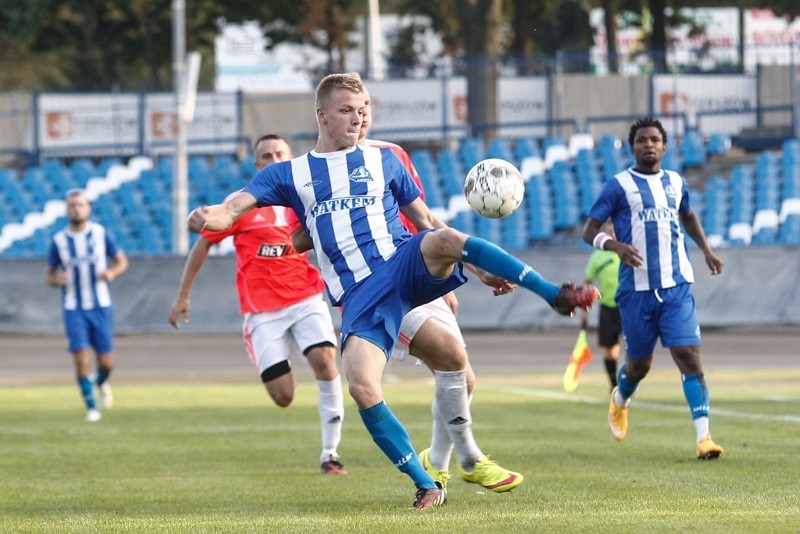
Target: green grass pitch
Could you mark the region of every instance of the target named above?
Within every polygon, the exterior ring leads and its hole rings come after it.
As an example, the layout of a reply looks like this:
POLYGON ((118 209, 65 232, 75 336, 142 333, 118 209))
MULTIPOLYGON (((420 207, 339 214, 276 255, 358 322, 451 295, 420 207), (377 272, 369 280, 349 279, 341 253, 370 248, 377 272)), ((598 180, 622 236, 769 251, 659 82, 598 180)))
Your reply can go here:
MULTIPOLYGON (((576 393, 564 394, 557 375, 480 376, 473 404, 476 437, 484 451, 501 464, 525 474, 524 484, 508 494, 495 494, 460 480, 453 464, 448 506, 422 513, 410 511, 414 490, 410 480, 394 468, 372 442, 348 396, 341 454, 349 476, 329 478, 318 473, 319 435, 315 387, 307 381, 300 383, 294 404, 285 410, 273 406, 258 383, 147 385, 118 383, 115 387, 115 405, 98 424, 85 424, 75 385, 0 388, 0 532, 398 532, 797 532, 800 528, 800 394, 798 369, 711 372, 713 436, 727 451, 720 460, 704 462, 694 459, 694 432, 676 372, 654 371, 642 385, 631 409, 629 434, 623 442, 613 442, 605 426, 608 384, 600 372, 585 375, 576 393)), ((418 376, 384 386, 389 405, 405 424, 418 450, 429 443, 431 382, 418 376)))

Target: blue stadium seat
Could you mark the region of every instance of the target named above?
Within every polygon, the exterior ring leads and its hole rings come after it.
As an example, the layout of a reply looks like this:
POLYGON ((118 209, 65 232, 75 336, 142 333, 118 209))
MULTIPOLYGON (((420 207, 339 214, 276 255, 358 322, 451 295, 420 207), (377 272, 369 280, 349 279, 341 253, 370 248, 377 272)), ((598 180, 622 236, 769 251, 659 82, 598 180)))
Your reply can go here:
POLYGON ((547 239, 553 236, 554 232, 554 221, 551 203, 551 189, 544 176, 533 176, 526 184, 526 191, 524 203, 527 205, 528 217, 528 234, 530 239, 537 240, 547 239))
POLYGON ((514 146, 514 154, 516 161, 522 161, 525 157, 534 156, 541 157, 542 153, 537 141, 533 138, 527 137, 518 138, 514 146))
POLYGON ((733 169, 730 187, 731 193, 730 199, 731 203, 730 207, 731 213, 730 224, 744 223, 752 224, 755 206, 754 197, 754 183, 753 168, 745 165, 738 165, 733 169))
POLYGON ((468 138, 463 140, 458 154, 462 165, 467 170, 471 168, 478 162, 486 158, 482 141, 475 138, 468 138))
POLYGON ((729 153, 732 147, 732 143, 731 136, 726 133, 714 133, 710 135, 707 146, 707 153, 709 156, 718 154, 723 155, 729 153))
POLYGON ((719 236, 724 239, 726 237, 729 224, 728 220, 729 206, 729 185, 726 179, 720 175, 707 180, 705 191, 705 206, 703 224, 705 232, 708 236, 719 236))
POLYGON ((573 227, 578 223, 580 214, 579 201, 576 182, 573 174, 569 166, 566 162, 557 162, 554 166, 548 173, 548 177, 553 188, 554 210, 555 219, 554 223, 556 229, 564 229, 573 227))
POLYGON ((247 181, 256 174, 258 170, 256 167, 253 157, 247 157, 244 161, 240 162, 240 169, 243 176, 247 181))
POLYGON ((108 171, 112 166, 117 165, 121 165, 123 164, 122 160, 118 157, 104 157, 100 162, 97 167, 97 172, 99 176, 107 176, 108 171))
POLYGON ((542 148, 542 152, 545 153, 549 147, 557 145, 562 145, 566 146, 563 137, 559 135, 548 135, 543 139, 542 148))
POLYGON ((698 166, 703 164, 706 159, 706 149, 702 135, 698 132, 694 130, 689 130, 684 135, 680 149, 684 165, 691 166, 698 166))
POLYGON ((477 215, 475 217, 475 231, 476 235, 494 243, 500 243, 502 239, 502 224, 500 219, 491 219, 477 215))
POLYGON ((780 228, 780 235, 779 239, 781 243, 788 245, 800 245, 800 214, 792 214, 787 216, 780 228))
POLYGON ((475 234, 475 213, 471 210, 458 212, 455 216, 449 223, 449 225, 458 230, 471 235, 475 234))
POLYGON ((682 172, 683 168, 683 160, 680 149, 675 142, 674 137, 669 137, 668 139, 667 150, 662 160, 662 168, 678 172, 682 172))
POLYGON ((44 171, 39 167, 29 167, 24 171, 22 180, 20 184, 29 197, 33 209, 38 210, 43 207, 44 203, 52 199, 57 198, 53 191, 49 181, 46 179, 44 171))
POLYGON ((230 154, 220 154, 215 157, 212 167, 215 170, 237 165, 237 162, 235 156, 230 154))
POLYGON ((502 240, 501 245, 507 250, 514 251, 525 250, 528 246, 528 205, 524 203, 513 213, 502 219, 502 240))
POLYGON ((781 195, 782 200, 790 198, 800 198, 800 162, 789 168, 783 168, 782 172, 781 195))
POLYGON ((498 137, 491 140, 488 145, 486 153, 486 157, 491 158, 498 158, 510 162, 515 165, 517 164, 509 142, 507 139, 498 137))

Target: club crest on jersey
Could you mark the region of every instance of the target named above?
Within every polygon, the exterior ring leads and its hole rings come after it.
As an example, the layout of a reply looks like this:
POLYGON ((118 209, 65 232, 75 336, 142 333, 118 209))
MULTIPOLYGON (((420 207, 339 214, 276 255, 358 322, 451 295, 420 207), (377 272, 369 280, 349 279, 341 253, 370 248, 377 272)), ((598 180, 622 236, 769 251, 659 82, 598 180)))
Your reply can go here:
POLYGON ((668 184, 664 187, 664 191, 666 195, 667 196, 673 198, 677 198, 677 193, 675 189, 672 184, 668 184))
POLYGON ((349 176, 349 180, 356 182, 365 182, 372 181, 372 177, 369 171, 363 166, 359 166, 359 167, 352 171, 349 176))
POLYGON ((263 244, 259 247, 257 255, 261 257, 281 257, 287 254, 288 245, 263 244))

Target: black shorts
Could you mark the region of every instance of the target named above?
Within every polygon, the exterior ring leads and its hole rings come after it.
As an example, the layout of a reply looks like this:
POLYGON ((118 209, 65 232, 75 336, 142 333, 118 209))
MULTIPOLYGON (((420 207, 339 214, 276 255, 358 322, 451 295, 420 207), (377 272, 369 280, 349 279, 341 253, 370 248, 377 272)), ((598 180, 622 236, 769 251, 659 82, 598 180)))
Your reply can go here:
POLYGON ((601 305, 600 310, 598 329, 598 344, 602 347, 609 348, 619 343, 619 339, 622 332, 620 313, 618 308, 613 308, 601 305))

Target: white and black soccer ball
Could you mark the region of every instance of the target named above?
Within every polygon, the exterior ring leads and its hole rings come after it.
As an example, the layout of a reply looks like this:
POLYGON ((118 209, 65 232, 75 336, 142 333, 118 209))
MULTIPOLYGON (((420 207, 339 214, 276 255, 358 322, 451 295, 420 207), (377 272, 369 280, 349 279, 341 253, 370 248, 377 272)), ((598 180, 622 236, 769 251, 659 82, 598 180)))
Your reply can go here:
POLYGON ((525 190, 524 181, 519 170, 511 163, 502 159, 490 158, 478 162, 467 174, 464 187, 465 196, 471 208, 482 216, 494 219, 502 218, 514 212, 522 202, 525 190))

